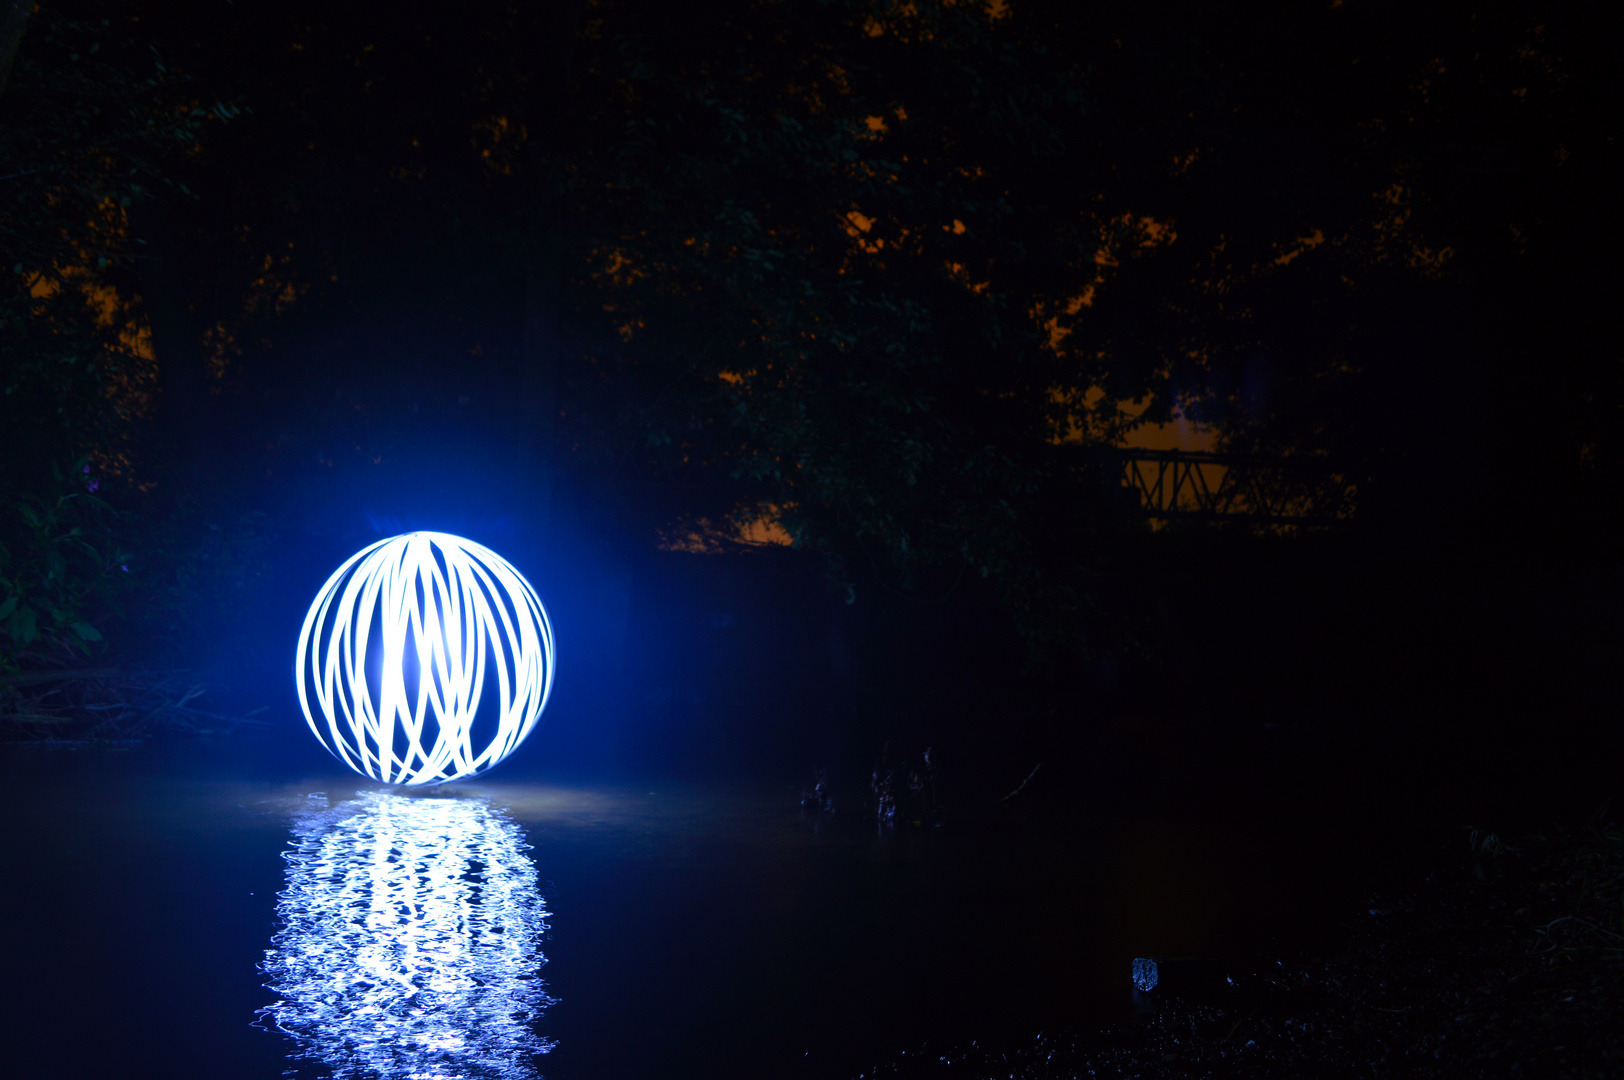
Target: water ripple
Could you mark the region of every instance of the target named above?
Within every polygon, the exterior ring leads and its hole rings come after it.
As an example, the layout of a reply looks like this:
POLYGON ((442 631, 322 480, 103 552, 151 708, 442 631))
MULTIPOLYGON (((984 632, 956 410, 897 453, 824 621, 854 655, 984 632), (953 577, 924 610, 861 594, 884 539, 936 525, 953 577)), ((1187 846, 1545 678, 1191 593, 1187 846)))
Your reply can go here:
POLYGON ((545 960, 540 948, 548 916, 520 828, 482 799, 406 797, 376 791, 327 809, 314 807, 297 818, 288 852, 287 886, 278 896, 279 927, 261 968, 279 999, 260 1013, 299 1045, 294 1057, 321 1062, 337 1080, 458 1080, 535 1078, 534 1060, 554 1045, 534 1032, 535 1022, 552 1002, 538 973, 545 960))

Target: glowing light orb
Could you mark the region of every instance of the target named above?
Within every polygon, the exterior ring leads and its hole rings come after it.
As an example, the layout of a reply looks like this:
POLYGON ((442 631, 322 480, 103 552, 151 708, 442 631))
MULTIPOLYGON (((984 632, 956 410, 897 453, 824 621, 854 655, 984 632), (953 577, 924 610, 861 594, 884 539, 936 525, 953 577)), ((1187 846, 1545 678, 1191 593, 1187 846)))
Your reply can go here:
POLYGON ((538 972, 547 961, 541 949, 549 917, 522 831, 506 814, 481 799, 406 796, 374 791, 329 808, 324 796, 312 796, 309 809, 297 817, 286 858, 286 888, 277 895, 278 927, 260 969, 279 1000, 260 1010, 261 1017, 295 1040, 295 1057, 321 1062, 334 1080, 474 1080, 537 1080, 536 1058, 553 1050, 554 1042, 537 1034, 535 1024, 554 1002, 538 972))
POLYGON ((410 785, 438 784, 483 773, 508 756, 534 728, 549 697, 554 671, 554 640, 548 617, 534 590, 511 564, 482 545, 445 533, 415 532, 377 542, 352 556, 326 581, 309 610, 300 633, 295 670, 301 708, 313 733, 334 755, 358 773, 386 783, 410 785), (494 682, 494 699, 481 705, 487 684, 494 682))

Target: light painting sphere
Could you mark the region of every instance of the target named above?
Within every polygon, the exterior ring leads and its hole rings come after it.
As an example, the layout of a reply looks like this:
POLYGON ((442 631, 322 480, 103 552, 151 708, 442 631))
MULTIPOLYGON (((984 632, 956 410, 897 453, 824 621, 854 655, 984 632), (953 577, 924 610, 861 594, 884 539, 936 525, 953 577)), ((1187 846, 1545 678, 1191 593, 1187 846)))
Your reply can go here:
POLYGON ((554 641, 549 619, 534 589, 511 564, 482 545, 445 533, 415 532, 376 542, 351 557, 328 579, 308 611, 299 638, 295 674, 301 708, 312 731, 334 756, 362 775, 390 784, 432 785, 482 774, 511 754, 536 725, 549 695, 554 672, 554 641))

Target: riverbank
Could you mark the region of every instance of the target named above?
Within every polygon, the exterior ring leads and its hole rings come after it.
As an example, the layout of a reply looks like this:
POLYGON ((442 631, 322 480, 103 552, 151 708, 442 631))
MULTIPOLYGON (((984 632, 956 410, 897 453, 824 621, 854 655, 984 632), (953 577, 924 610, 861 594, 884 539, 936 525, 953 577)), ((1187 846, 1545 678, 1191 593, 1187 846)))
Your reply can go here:
POLYGON ((1624 830, 1600 827, 1584 833, 1526 837, 1512 842, 1474 832, 1464 857, 1400 896, 1378 897, 1348 917, 1345 951, 1327 957, 1263 958, 1229 967, 1233 985, 1204 1001, 1141 999, 1146 1015, 1141 1022, 1098 1033, 1045 1034, 1020 1047, 930 1047, 859 1074, 863 1077, 967 1077, 1023 1080, 1096 1077, 1603 1077, 1624 1075, 1624 830))

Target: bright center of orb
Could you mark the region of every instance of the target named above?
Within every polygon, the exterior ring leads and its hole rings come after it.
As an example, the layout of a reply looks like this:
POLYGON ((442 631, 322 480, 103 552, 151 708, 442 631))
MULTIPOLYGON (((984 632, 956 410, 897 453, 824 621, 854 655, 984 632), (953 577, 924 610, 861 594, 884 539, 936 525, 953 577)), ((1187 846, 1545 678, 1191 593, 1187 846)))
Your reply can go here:
POLYGON ((311 605, 300 634, 295 671, 300 704, 312 732, 338 758, 360 774, 390 784, 430 785, 473 776, 490 769, 516 749, 537 723, 549 695, 554 671, 554 641, 549 619, 533 588, 508 561, 477 543, 445 533, 415 532, 376 542, 349 558, 326 582, 311 605))

